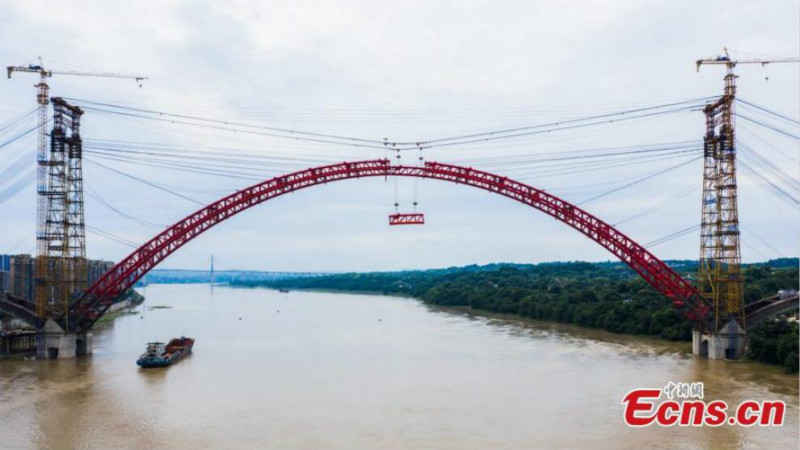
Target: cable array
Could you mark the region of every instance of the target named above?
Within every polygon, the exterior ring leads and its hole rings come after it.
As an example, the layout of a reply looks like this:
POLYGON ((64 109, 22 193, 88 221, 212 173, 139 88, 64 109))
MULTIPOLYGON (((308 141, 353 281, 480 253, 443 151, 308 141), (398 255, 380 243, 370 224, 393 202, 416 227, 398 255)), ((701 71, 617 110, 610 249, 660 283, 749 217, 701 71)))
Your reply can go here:
MULTIPOLYGON (((310 148, 264 146, 254 142, 237 146, 232 138, 226 139, 226 145, 179 145, 163 142, 99 139, 83 139, 84 159, 113 175, 127 178, 195 204, 204 205, 193 193, 220 195, 230 191, 165 185, 157 172, 146 178, 132 174, 128 168, 145 167, 169 173, 209 176, 248 183, 286 172, 338 162, 343 149, 351 148, 365 151, 388 150, 396 152, 458 147, 464 151, 442 154, 448 162, 501 171, 521 180, 537 180, 619 170, 632 171, 639 167, 656 167, 643 175, 632 175, 618 181, 578 185, 571 183, 556 189, 562 191, 595 189, 605 185, 605 190, 591 194, 577 204, 582 205, 602 199, 684 167, 702 158, 703 141, 691 140, 593 148, 567 148, 557 151, 543 151, 529 143, 529 138, 545 135, 566 135, 580 130, 627 123, 640 123, 698 109, 717 97, 703 97, 660 104, 647 104, 573 117, 565 110, 551 110, 539 115, 559 118, 516 126, 415 140, 391 140, 268 125, 257 121, 232 120, 199 113, 188 114, 155 108, 130 106, 108 102, 72 98, 68 99, 91 113, 132 120, 135 125, 149 129, 152 123, 175 125, 175 130, 198 128, 222 135, 238 134, 287 142, 292 141, 317 146, 310 148), (515 154, 497 154, 494 149, 522 147, 522 152, 515 154)), ((790 207, 800 205, 800 180, 786 172, 767 155, 745 142, 739 142, 741 166, 790 207)), ((798 120, 747 100, 736 99, 743 112, 736 115, 747 123, 784 138, 800 139, 796 132, 798 120)), ((22 152, 6 164, 0 175, 0 204, 32 182, 32 171, 25 171, 33 156, 22 152)), ((35 108, 0 124, 0 149, 23 141, 37 130, 31 123, 37 112, 35 108)), ((616 221, 615 226, 632 222, 651 215, 684 198, 696 190, 696 185, 684 186, 661 201, 616 221)), ((147 227, 160 228, 165 224, 144 220, 117 207, 87 184, 87 196, 124 219, 147 227)), ((496 118, 524 120, 536 115, 520 108, 493 112, 464 112, 454 117, 477 117, 481 114, 494 114, 496 118)), ((664 236, 647 244, 651 247, 685 236, 700 227, 693 226, 664 236)), ((129 247, 135 243, 97 228, 86 226, 91 232, 129 247)), ((366 118, 383 114, 379 109, 352 112, 351 117, 366 118)), ((395 114, 400 121, 420 114, 420 110, 408 109, 395 114)), ((320 112, 299 111, 292 118, 316 119, 320 112)), ((453 117, 452 111, 427 111, 443 118, 453 117)), ((250 108, 245 116, 257 119, 261 111, 250 108)), ((762 141, 757 148, 770 147, 770 142, 762 141)))
POLYGON ((69 100, 81 106, 86 110, 102 114, 107 114, 209 129, 314 143, 374 149, 405 151, 460 145, 521 137, 588 127, 687 111, 699 108, 713 97, 704 97, 695 99, 637 108, 578 118, 512 128, 486 131, 418 141, 391 141, 284 128, 185 114, 180 114, 152 109, 140 108, 82 99, 69 98, 69 100))

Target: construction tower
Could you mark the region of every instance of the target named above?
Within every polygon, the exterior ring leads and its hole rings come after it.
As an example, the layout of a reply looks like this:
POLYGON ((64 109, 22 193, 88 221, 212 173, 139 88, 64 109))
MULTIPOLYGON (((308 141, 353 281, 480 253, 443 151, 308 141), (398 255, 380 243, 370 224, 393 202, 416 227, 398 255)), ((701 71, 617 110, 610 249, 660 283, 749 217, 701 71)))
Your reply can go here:
POLYGON ((84 209, 82 161, 82 142, 80 134, 80 118, 83 112, 80 108, 71 105, 60 98, 53 98, 54 112, 54 123, 52 139, 56 144, 64 148, 66 155, 66 242, 65 275, 67 291, 65 309, 65 326, 69 328, 69 318, 66 312, 77 294, 82 294, 88 287, 84 209))
POLYGON ((737 194, 735 130, 734 123, 734 109, 737 77, 730 66, 725 77, 724 95, 715 102, 705 107, 706 131, 704 138, 704 160, 700 260, 698 286, 700 293, 713 309, 713 322, 710 330, 717 339, 708 342, 709 357, 736 359, 744 347, 744 337, 745 323, 737 194))
POLYGON ((82 147, 80 135, 80 118, 84 111, 59 98, 53 98, 54 120, 50 142, 48 147, 48 108, 50 104, 48 78, 57 75, 134 79, 140 87, 147 77, 106 72, 92 72, 46 69, 40 56, 38 64, 6 67, 9 80, 13 73, 30 73, 40 76, 37 84, 38 126, 37 171, 37 250, 34 282, 35 286, 36 334, 37 358, 71 357, 91 352, 91 336, 85 332, 83 336, 71 336, 64 332, 70 329, 69 307, 73 299, 87 289, 82 166, 82 147))
POLYGON ((720 99, 704 108, 706 128, 704 139, 704 164, 702 206, 700 263, 698 278, 698 288, 700 293, 713 309, 713 321, 706 330, 695 330, 693 334, 693 353, 715 359, 739 359, 746 347, 746 330, 741 261, 737 193, 735 123, 736 76, 733 69, 740 64, 757 64, 763 66, 776 63, 799 63, 800 57, 734 59, 725 47, 724 55, 697 60, 696 65, 698 73, 702 65, 722 65, 726 67, 724 94, 720 99))
POLYGON ((48 318, 59 318, 64 328, 68 328, 69 323, 68 310, 75 293, 83 292, 87 287, 82 166, 82 144, 80 134, 80 118, 84 111, 59 98, 53 98, 54 113, 49 152, 39 160, 39 165, 46 168, 45 184, 38 189, 39 203, 44 205, 40 230, 37 234, 36 289, 37 314, 44 320, 48 318))

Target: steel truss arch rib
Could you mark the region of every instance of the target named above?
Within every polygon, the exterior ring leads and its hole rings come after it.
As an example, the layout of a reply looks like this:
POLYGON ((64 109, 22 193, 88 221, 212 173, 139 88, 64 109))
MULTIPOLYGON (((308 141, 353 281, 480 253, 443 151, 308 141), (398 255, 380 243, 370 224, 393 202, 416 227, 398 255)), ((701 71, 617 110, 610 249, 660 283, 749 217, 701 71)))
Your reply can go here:
POLYGON ((572 227, 609 251, 630 267, 660 293, 672 300, 673 304, 702 329, 711 308, 700 298, 695 287, 645 248, 612 226, 580 208, 547 192, 506 177, 466 167, 427 161, 423 166, 391 165, 389 158, 340 163, 307 169, 275 177, 233 193, 198 210, 164 230, 127 256, 101 277, 72 306, 72 315, 76 330, 86 330, 105 312, 115 297, 129 289, 151 269, 191 240, 221 222, 243 211, 281 195, 309 187, 336 181, 367 177, 414 177, 440 180, 471 186, 502 195, 539 210, 572 227))

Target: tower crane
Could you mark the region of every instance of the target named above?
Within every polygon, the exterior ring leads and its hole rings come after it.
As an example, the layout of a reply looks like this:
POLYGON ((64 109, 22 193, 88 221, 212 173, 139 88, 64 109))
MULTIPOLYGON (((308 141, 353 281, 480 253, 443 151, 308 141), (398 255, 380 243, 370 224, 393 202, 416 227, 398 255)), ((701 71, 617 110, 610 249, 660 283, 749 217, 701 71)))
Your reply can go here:
POLYGON ((47 140, 48 108, 50 101, 47 79, 57 75, 131 79, 135 80, 141 88, 143 81, 149 78, 145 76, 104 72, 89 72, 69 70, 50 70, 45 67, 43 60, 40 56, 37 64, 30 64, 26 66, 7 66, 7 75, 9 80, 14 72, 30 73, 39 74, 39 83, 33 86, 37 88, 38 119, 37 132, 38 137, 37 156, 37 224, 36 294, 37 314, 42 319, 45 315, 45 306, 51 293, 45 292, 48 281, 47 255, 49 250, 48 239, 46 231, 48 212, 48 174, 51 166, 58 163, 49 155, 47 140))
MULTIPOLYGON (((39 161, 43 161, 47 150, 46 140, 47 114, 47 107, 49 104, 49 87, 46 80, 54 75, 86 76, 93 77, 116 78, 134 79, 141 88, 143 81, 149 78, 145 76, 112 73, 108 72, 86 72, 66 70, 49 70, 44 67, 44 62, 40 56, 38 65, 30 64, 26 66, 7 66, 7 76, 10 80, 13 72, 18 72, 37 73, 40 77, 39 83, 35 85, 37 89, 38 119, 38 157, 39 161)), ((44 173, 41 166, 37 178, 38 185, 42 187, 44 180, 44 173)))
POLYGON ((732 73, 732 69, 739 64, 760 64, 764 66, 771 63, 796 63, 800 62, 800 58, 791 58, 759 59, 744 59, 732 60, 727 47, 723 47, 724 55, 719 55, 713 58, 700 59, 696 61, 696 68, 699 73, 701 65, 725 65, 727 68, 729 73, 732 73))
MULTIPOLYGON (((30 64, 26 66, 7 66, 7 76, 10 80, 13 72, 37 73, 40 77, 39 83, 33 86, 37 88, 38 120, 38 150, 37 154, 39 162, 45 159, 47 148, 46 139, 47 129, 47 107, 50 103, 49 98, 49 87, 46 80, 54 75, 86 76, 93 77, 116 78, 132 79, 136 81, 141 88, 143 81, 149 78, 145 76, 112 73, 108 72, 86 72, 66 70, 49 70, 44 67, 44 63, 41 57, 38 57, 39 65, 30 64)), ((44 169, 40 166, 37 177, 38 186, 42 186, 44 182, 44 169)))
POLYGON ((7 73, 9 80, 13 72, 20 72, 39 73, 42 79, 53 76, 55 74, 62 75, 85 76, 96 77, 133 79, 138 83, 140 88, 142 85, 142 81, 148 79, 148 77, 128 74, 122 74, 107 72, 85 72, 70 70, 46 70, 43 66, 40 59, 40 65, 16 66, 7 66, 7 73))

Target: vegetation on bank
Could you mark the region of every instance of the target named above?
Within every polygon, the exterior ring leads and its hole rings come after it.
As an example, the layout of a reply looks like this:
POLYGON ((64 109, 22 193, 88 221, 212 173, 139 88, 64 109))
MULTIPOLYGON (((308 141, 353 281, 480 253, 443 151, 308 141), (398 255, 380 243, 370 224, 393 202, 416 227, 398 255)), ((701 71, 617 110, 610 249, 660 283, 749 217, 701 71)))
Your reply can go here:
POLYGON ((780 365, 788 372, 797 372, 800 364, 799 356, 800 352, 798 338, 798 322, 772 321, 758 326, 748 332, 749 345, 747 355, 749 359, 765 363, 780 365))
MULTIPOLYGON (((234 282, 235 285, 281 288, 338 290, 356 292, 381 292, 385 294, 413 296, 433 305, 469 307, 480 310, 518 315, 523 317, 574 324, 620 333, 652 336, 675 341, 690 341, 692 324, 673 307, 670 301, 659 294, 624 264, 613 262, 600 263, 568 262, 531 265, 499 264, 419 271, 338 274, 323 277, 254 282, 234 282)), ((751 330, 750 357, 758 361, 782 365, 790 371, 798 371, 798 328, 796 324, 776 324, 770 323, 751 330)), ((776 293, 779 289, 798 289, 798 259, 781 259, 745 266, 745 299, 748 303, 776 293)), ((671 265, 689 278, 697 270, 697 263, 692 261, 670 261, 671 265)))
POLYGON ((111 322, 117 318, 128 315, 135 315, 140 313, 135 311, 125 310, 118 310, 113 312, 105 314, 98 319, 96 323, 99 325, 104 323, 111 322))

